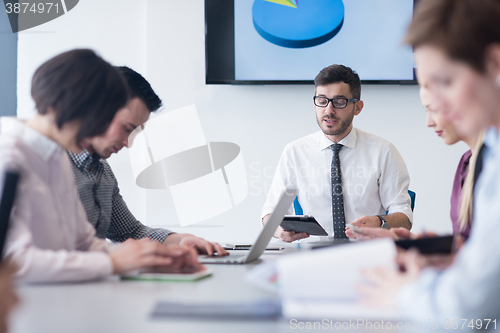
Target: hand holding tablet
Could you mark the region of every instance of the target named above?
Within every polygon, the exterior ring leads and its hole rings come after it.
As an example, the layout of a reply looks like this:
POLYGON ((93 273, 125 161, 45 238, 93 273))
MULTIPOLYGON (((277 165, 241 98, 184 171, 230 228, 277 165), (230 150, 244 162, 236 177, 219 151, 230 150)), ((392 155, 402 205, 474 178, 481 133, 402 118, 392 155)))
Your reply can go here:
POLYGON ((297 233, 306 233, 310 235, 321 236, 328 236, 328 234, 320 224, 316 221, 314 217, 306 215, 286 215, 280 225, 285 231, 293 231, 297 233))

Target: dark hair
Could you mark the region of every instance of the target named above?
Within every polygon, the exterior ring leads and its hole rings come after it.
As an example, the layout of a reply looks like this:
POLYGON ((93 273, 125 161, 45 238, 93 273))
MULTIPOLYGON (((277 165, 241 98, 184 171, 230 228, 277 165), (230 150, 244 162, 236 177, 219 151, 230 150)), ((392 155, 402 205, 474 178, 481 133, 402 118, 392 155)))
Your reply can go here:
POLYGON ((421 0, 417 6, 406 36, 405 42, 416 48, 424 44, 433 45, 441 49, 452 59, 463 61, 480 72, 485 71, 485 51, 490 44, 500 42, 500 0, 421 0))
POLYGON ((65 123, 75 120, 81 120, 81 125, 76 139, 77 145, 83 138, 96 136, 104 133, 118 110, 125 106, 128 100, 128 90, 125 80, 117 70, 93 51, 88 49, 75 49, 61 54, 49 60, 40 66, 35 72, 32 79, 31 94, 39 114, 46 114, 49 108, 55 112, 57 128, 61 129, 65 123))
POLYGON ((157 111, 162 105, 162 101, 153 90, 151 86, 147 80, 140 74, 128 67, 124 66, 119 66, 121 67, 116 67, 119 72, 123 74, 129 86, 131 94, 130 98, 138 97, 145 103, 148 109, 152 112, 157 111))
POLYGON ((343 82, 349 85, 351 93, 353 98, 360 99, 361 97, 361 84, 360 79, 357 73, 350 68, 343 65, 334 64, 327 67, 323 68, 315 78, 314 83, 315 83, 315 87, 328 85, 334 83, 343 82))

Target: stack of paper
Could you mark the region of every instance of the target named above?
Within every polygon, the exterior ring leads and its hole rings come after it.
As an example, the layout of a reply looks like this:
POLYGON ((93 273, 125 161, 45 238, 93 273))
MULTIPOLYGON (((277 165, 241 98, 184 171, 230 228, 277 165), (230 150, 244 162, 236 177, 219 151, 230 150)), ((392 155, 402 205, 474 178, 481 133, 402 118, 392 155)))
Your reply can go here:
MULTIPOLYGON (((398 317, 397 311, 390 309, 376 309, 359 305, 359 296, 355 288, 364 282, 361 271, 380 267, 395 268, 396 247, 391 239, 381 239, 371 241, 351 243, 318 250, 302 252, 284 256, 275 263, 274 271, 277 272, 277 283, 273 281, 272 286, 278 289, 282 300, 284 316, 290 318, 329 319, 340 318, 393 319, 398 317)), ((274 275, 272 265, 266 264, 265 269, 253 271, 247 278, 253 277, 255 279, 254 284, 262 286, 267 284, 267 290, 271 289, 270 277, 274 275)))
POLYGON ((302 298, 330 300, 352 300, 357 299, 356 286, 363 282, 361 271, 378 267, 395 267, 396 248, 393 241, 389 239, 380 239, 378 240, 352 243, 333 247, 283 256, 277 263, 281 295, 296 298, 302 298))

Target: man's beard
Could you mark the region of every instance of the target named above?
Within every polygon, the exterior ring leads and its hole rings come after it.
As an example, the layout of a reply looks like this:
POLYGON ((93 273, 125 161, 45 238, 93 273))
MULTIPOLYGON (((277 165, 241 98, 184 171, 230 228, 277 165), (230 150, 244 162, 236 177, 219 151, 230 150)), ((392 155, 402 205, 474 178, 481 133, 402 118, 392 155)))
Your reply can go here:
POLYGON ((331 117, 327 116, 321 118, 321 120, 317 119, 318 124, 322 130, 325 135, 339 135, 345 132, 349 127, 352 123, 354 116, 354 109, 353 112, 350 114, 348 118, 343 121, 335 117, 331 117), (327 128, 325 131, 321 125, 323 119, 331 119, 335 120, 339 122, 339 128, 337 129, 333 129, 327 128))

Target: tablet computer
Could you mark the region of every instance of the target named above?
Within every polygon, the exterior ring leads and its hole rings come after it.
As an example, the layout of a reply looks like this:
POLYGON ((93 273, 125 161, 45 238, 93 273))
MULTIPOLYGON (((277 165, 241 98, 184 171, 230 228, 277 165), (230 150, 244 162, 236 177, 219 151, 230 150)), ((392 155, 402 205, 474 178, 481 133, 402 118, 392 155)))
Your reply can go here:
POLYGON ((414 247, 418 249, 422 254, 450 254, 453 249, 453 245, 454 235, 449 236, 429 237, 410 240, 400 240, 396 241, 396 245, 404 249, 408 249, 414 247))
POLYGON ((285 231, 293 231, 299 233, 304 232, 310 235, 319 236, 328 236, 328 234, 320 224, 316 221, 314 217, 306 215, 286 215, 280 225, 285 231))
POLYGON ((19 179, 19 174, 16 172, 7 171, 5 175, 3 188, 0 201, 0 263, 4 256, 4 249, 8 231, 9 225, 9 221, 11 212, 15 197, 17 186, 19 179))

